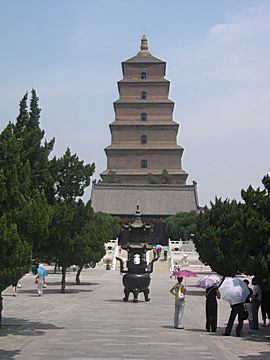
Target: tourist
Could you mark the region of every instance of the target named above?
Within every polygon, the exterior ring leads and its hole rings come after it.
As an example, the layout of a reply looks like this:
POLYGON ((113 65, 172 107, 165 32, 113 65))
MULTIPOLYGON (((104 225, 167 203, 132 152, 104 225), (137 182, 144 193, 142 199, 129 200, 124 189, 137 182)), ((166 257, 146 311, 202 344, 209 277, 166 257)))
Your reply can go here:
POLYGON ((18 281, 14 282, 12 284, 12 296, 15 297, 16 297, 18 282, 18 281))
POLYGON ((36 279, 35 282, 37 285, 37 292, 39 296, 42 296, 43 294, 43 288, 47 287, 46 286, 45 279, 45 277, 39 274, 38 274, 35 279, 36 279))
POLYGON ((185 303, 185 298, 186 290, 183 284, 182 285, 183 277, 177 277, 177 283, 171 288, 170 293, 172 293, 175 297, 175 303, 174 324, 174 328, 177 329, 183 329, 183 318, 185 303))
POLYGON ((47 271, 43 268, 43 264, 40 264, 37 271, 37 275, 35 279, 35 283, 37 284, 37 291, 39 296, 42 296, 43 294, 43 288, 47 287, 46 286, 45 278, 47 275, 47 271))
POLYGON ((216 332, 217 326, 217 308, 218 310, 217 298, 220 299, 221 295, 217 286, 212 286, 206 289, 206 328, 207 332, 216 332))
MULTIPOLYGON (((262 327, 263 326, 264 328, 267 324, 266 323, 267 317, 269 321, 270 319, 270 295, 269 284, 263 283, 261 288, 262 292, 261 299, 261 312, 263 323, 262 327)), ((268 323, 268 326, 270 326, 270 323, 268 323)))
POLYGON ((238 314, 238 324, 236 328, 236 334, 239 338, 241 336, 241 332, 243 327, 244 315, 244 311, 245 311, 244 307, 244 303, 238 303, 236 304, 230 304, 231 306, 231 311, 228 323, 224 333, 221 335, 226 336, 230 336, 234 322, 235 319, 238 314))
POLYGON ((253 278, 252 281, 253 288, 252 303, 252 316, 253 320, 251 329, 254 330, 259 330, 258 314, 259 308, 261 304, 261 298, 262 294, 260 285, 259 285, 257 280, 254 276, 253 278))
POLYGON ((163 254, 165 262, 167 260, 167 256, 168 252, 167 249, 164 249, 163 254))
POLYGON ((253 291, 249 286, 249 280, 246 279, 242 281, 247 285, 249 291, 249 295, 247 297, 245 301, 245 305, 244 305, 246 310, 248 311, 248 315, 249 327, 252 328, 252 324, 253 320, 252 315, 252 297, 253 291))
POLYGON ((3 298, 0 293, 0 329, 2 326, 2 317, 3 303, 3 298))

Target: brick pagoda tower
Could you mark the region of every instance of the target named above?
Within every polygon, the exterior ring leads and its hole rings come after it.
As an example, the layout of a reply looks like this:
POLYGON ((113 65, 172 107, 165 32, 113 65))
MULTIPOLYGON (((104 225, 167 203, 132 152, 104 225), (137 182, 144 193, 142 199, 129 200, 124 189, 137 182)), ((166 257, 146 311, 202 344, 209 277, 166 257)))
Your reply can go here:
POLYGON ((187 185, 186 180, 188 175, 182 168, 181 164, 183 148, 177 144, 178 125, 173 119, 174 102, 168 99, 170 82, 164 78, 166 67, 165 62, 151 55, 148 49, 148 43, 145 34, 141 40, 141 49, 136 56, 122 62, 123 79, 118 82, 119 99, 114 102, 115 120, 110 124, 111 138, 111 144, 105 150, 107 158, 107 169, 101 173, 101 182, 93 182, 91 197, 92 204, 94 211, 101 211, 119 217, 123 223, 133 218, 137 204, 140 207, 143 221, 154 223, 157 230, 157 241, 165 244, 167 240, 163 232, 163 221, 165 217, 181 212, 186 212, 199 209, 196 184, 187 185), (149 174, 152 174, 151 178, 158 179, 165 169, 169 176, 169 183, 163 184, 149 184, 149 174), (114 172, 118 181, 111 179, 114 172))
POLYGON ((187 173, 182 168, 181 161, 183 150, 176 141, 179 125, 173 119, 174 102, 168 99, 170 82, 164 78, 167 63, 151 55, 148 49, 148 43, 145 34, 141 40, 141 49, 136 56, 122 62, 123 79, 118 82, 119 99, 114 102, 115 121, 110 124, 111 138, 111 144, 105 150, 107 157, 107 169, 100 176, 106 183, 106 177, 111 170, 120 176, 122 184, 148 184, 147 175, 150 173, 154 175, 161 175, 162 170, 166 169, 173 184, 186 184, 187 173))

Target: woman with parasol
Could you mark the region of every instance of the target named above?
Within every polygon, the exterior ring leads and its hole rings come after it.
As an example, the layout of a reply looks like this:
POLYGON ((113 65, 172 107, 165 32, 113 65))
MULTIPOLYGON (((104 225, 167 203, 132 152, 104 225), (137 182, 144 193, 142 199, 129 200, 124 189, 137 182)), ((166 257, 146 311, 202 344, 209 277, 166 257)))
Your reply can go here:
POLYGON ((186 290, 183 284, 182 285, 183 277, 177 277, 177 283, 170 289, 170 293, 172 293, 175 297, 175 302, 174 323, 174 328, 177 329, 183 329, 183 318, 185 303, 185 296, 186 290))
POLYGON ((218 286, 221 282, 221 278, 216 274, 210 274, 212 275, 207 275, 198 281, 197 286, 197 287, 204 288, 206 291, 205 295, 206 299, 206 328, 207 332, 216 332, 217 326, 217 312, 218 308, 217 299, 220 299, 221 295, 219 291, 218 286))
POLYGON ((174 323, 174 327, 179 329, 183 329, 183 318, 185 303, 185 299, 186 289, 184 285, 182 284, 183 278, 197 276, 193 271, 186 269, 179 270, 175 270, 170 277, 174 277, 177 278, 178 282, 174 285, 170 291, 175 297, 175 308, 174 323))

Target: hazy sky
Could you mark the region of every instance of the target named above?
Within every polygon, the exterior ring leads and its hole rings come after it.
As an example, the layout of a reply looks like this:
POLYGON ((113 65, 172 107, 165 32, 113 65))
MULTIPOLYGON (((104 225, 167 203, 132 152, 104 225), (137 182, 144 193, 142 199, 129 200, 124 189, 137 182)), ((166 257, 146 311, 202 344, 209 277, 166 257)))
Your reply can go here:
MULTIPOLYGON (((57 138, 53 155, 61 156, 68 147, 87 163, 96 162, 96 172, 93 178, 99 178, 99 173, 106 169, 106 157, 103 149, 111 143, 109 125, 114 119, 113 102, 118 98, 117 83, 122 77, 121 62, 137 54, 139 50, 141 36, 145 30, 148 39, 150 52, 155 56, 167 62, 167 77, 171 82, 170 99, 175 101, 174 120, 180 123, 178 143, 184 147, 183 168, 189 173, 188 182, 197 181, 200 204, 205 205, 214 200, 215 196, 240 200, 240 190, 249 186, 259 187, 263 176, 270 171, 270 0, 264 0, 104 0, 0 0, 0 131, 11 121, 15 121, 20 100, 25 93, 35 87, 40 99, 41 115, 41 126, 46 132, 46 139, 57 138)), ((90 188, 85 197, 89 197, 90 188)))

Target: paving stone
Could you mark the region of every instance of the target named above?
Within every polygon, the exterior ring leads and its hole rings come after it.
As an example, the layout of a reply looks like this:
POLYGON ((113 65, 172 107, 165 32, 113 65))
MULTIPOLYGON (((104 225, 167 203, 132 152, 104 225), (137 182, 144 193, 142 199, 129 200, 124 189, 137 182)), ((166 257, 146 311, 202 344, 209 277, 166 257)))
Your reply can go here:
POLYGON ((229 305, 223 301, 219 301, 219 316, 217 333, 205 333, 205 304, 204 291, 195 287, 199 277, 204 275, 204 271, 198 273, 198 277, 186 280, 187 293, 184 320, 185 330, 173 329, 174 298, 168 291, 176 281, 169 278, 170 272, 161 267, 152 274, 150 290, 151 301, 147 303, 143 301, 143 295, 139 294, 139 302, 135 304, 131 300, 125 304, 122 300, 123 296, 122 276, 116 271, 106 271, 101 268, 84 270, 81 277, 82 285, 75 285, 75 272, 69 272, 67 276, 67 294, 60 294, 61 273, 49 274, 44 296, 40 297, 36 295, 33 275, 28 274, 21 280, 22 288, 18 290, 17 297, 12 297, 10 287, 4 293, 3 327, 0 331, 0 360, 45 360, 61 359, 70 360, 108 360, 147 360, 151 359, 160 360, 176 359, 195 360, 232 360, 236 359, 249 360, 270 359, 270 339, 265 337, 270 335, 270 327, 262 328, 257 332, 249 333, 248 324, 244 324, 244 337, 236 338, 234 329, 230 337, 222 337, 230 311, 229 305))

